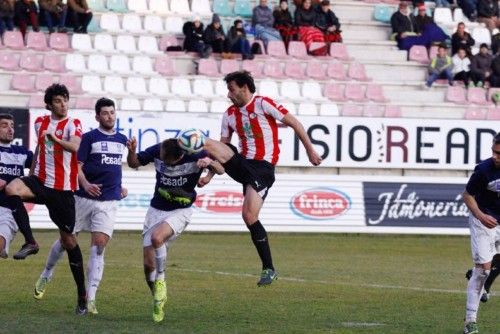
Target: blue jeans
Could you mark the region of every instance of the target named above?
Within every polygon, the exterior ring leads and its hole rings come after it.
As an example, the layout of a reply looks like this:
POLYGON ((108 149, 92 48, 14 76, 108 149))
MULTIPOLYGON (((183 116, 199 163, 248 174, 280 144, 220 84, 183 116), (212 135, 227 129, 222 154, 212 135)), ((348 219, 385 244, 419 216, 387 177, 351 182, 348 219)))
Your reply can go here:
POLYGON ((47 27, 49 30, 53 29, 54 25, 53 19, 57 18, 59 22, 57 23, 58 25, 59 30, 60 29, 64 28, 66 20, 67 13, 67 9, 66 7, 57 15, 54 13, 44 10, 44 16, 47 27))
POLYGON ((232 47, 231 50, 231 52, 235 53, 239 53, 243 55, 247 55, 251 54, 251 49, 249 41, 245 39, 240 38, 232 47))
POLYGON ((437 73, 433 73, 429 74, 429 76, 427 80, 426 84, 429 88, 431 86, 433 82, 440 78, 447 79, 450 85, 453 83, 453 74, 451 68, 447 67, 449 68, 447 68, 441 72, 437 73))
POLYGON ((5 31, 6 30, 12 31, 14 27, 13 17, 3 17, 1 18, 0 19, 0 35, 4 35, 3 34, 5 31))
POLYGON ((268 42, 271 41, 277 40, 282 41, 282 39, 281 35, 278 30, 275 29, 271 27, 266 27, 262 25, 258 24, 255 27, 255 38, 263 41, 266 47, 268 42))
POLYGON ((465 16, 470 19, 474 19, 474 21, 477 17, 477 0, 458 0, 457 3, 458 5, 462 10, 465 16))

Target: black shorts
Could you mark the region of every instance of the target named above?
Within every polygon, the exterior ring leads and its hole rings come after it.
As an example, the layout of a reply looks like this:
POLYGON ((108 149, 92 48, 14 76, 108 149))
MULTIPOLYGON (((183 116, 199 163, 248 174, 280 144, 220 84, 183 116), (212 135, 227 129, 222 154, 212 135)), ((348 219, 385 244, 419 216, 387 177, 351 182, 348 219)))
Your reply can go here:
POLYGON ((275 166, 264 160, 259 160, 247 159, 237 152, 237 148, 230 144, 226 144, 234 151, 235 155, 223 165, 227 174, 237 182, 243 184, 243 194, 245 194, 247 185, 252 186, 264 201, 267 196, 269 190, 272 186, 275 180, 275 166))
POLYGON ((35 196, 31 201, 37 204, 42 204, 47 207, 51 220, 57 225, 60 230, 68 233, 72 233, 75 225, 75 204, 74 193, 71 191, 63 191, 57 190, 44 186, 36 176, 32 175, 33 176, 22 177, 21 179, 28 188, 32 191, 35 196))

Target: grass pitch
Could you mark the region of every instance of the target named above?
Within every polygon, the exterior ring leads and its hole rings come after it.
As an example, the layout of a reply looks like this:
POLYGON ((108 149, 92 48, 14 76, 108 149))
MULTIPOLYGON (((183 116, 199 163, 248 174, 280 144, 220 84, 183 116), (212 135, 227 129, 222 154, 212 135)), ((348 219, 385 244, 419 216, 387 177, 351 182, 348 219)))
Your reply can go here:
MULTIPOLYGON (((76 302, 76 291, 65 256, 59 265, 42 301, 32 298, 33 286, 43 268, 50 245, 57 235, 54 231, 45 232, 35 231, 41 246, 40 253, 24 261, 0 260, 0 333, 275 333, 461 333, 465 306, 465 270, 471 266, 469 237, 311 234, 270 234, 273 257, 281 278, 269 287, 257 288, 256 284, 260 270, 260 262, 248 234, 187 233, 174 242, 169 252, 167 276, 168 296, 166 320, 160 324, 154 324, 151 317, 151 296, 143 278, 141 239, 139 232, 117 232, 106 252, 104 277, 97 295, 98 316, 76 317, 73 312, 76 302)), ((496 321, 500 299, 495 295, 488 303, 480 305, 479 320, 481 333, 500 333, 500 324, 496 321)), ((86 264, 88 257, 89 235, 84 233, 79 238, 86 264)), ((19 235, 11 246, 11 255, 19 248, 22 240, 19 235)))

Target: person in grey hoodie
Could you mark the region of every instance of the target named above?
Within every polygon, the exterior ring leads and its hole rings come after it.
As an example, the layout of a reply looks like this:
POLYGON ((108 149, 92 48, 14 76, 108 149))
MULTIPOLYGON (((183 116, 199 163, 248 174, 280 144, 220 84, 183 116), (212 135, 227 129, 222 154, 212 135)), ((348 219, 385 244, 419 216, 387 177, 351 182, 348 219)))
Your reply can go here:
POLYGON ((253 9, 252 24, 255 29, 255 38, 263 41, 266 47, 269 41, 277 40, 281 41, 282 39, 279 31, 273 28, 274 22, 274 17, 271 9, 267 5, 268 0, 260 0, 258 5, 253 9))
POLYGON ((480 45, 480 52, 473 57, 471 61, 471 78, 474 83, 477 87, 482 87, 485 83, 490 81, 491 69, 492 57, 489 51, 488 44, 484 43, 480 45))

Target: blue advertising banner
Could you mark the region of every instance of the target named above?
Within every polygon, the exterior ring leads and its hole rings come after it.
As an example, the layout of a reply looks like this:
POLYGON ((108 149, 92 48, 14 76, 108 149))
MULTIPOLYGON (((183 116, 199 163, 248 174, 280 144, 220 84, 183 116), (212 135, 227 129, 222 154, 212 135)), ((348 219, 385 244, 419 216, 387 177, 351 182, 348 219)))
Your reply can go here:
POLYGON ((468 227, 468 210, 462 199, 462 194, 465 185, 458 184, 416 183, 370 182, 363 182, 363 188, 365 212, 365 221, 367 226, 424 227, 446 227, 461 228, 468 227))

